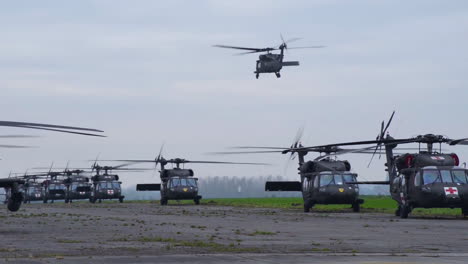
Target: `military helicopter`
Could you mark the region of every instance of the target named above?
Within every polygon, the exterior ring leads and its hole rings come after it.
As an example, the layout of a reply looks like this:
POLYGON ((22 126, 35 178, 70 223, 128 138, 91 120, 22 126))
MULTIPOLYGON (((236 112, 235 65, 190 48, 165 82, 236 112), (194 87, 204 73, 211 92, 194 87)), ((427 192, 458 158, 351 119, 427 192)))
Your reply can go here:
POLYGON ((66 186, 67 190, 66 192, 65 203, 71 203, 75 200, 87 200, 91 198, 91 191, 92 189, 89 177, 82 175, 85 171, 80 169, 76 169, 72 170, 66 169, 64 172, 64 182, 66 186))
POLYGON ((162 156, 162 152, 163 146, 161 149, 157 157, 153 160, 116 160, 114 161, 140 163, 155 163, 155 168, 160 164, 160 174, 161 184, 137 184, 136 189, 138 191, 160 191, 161 194, 160 205, 167 205, 169 200, 193 200, 195 204, 199 204, 202 197, 199 193, 198 184, 198 178, 194 177, 194 171, 191 169, 181 168, 180 165, 188 163, 195 164, 227 164, 250 165, 269 165, 264 163, 246 163, 232 162, 210 161, 193 161, 180 158, 166 159, 162 156), (175 167, 168 169, 164 168, 168 164, 174 164, 175 167))
POLYGON ((25 177, 24 175, 25 182, 23 186, 24 198, 24 203, 31 203, 31 201, 41 201, 43 200, 44 190, 42 184, 43 183, 36 181, 41 177, 34 175, 26 175, 25 177))
MULTIPOLYGON (((9 121, 0 121, 0 126, 4 126, 11 127, 32 129, 52 131, 66 133, 77 134, 81 135, 101 137, 106 137, 95 132, 104 132, 100 130, 88 128, 68 126, 48 124, 38 123, 23 122, 9 121)), ((8 210, 13 211, 18 211, 24 198, 22 193, 19 187, 26 182, 23 179, 8 178, 4 179, 0 179, 0 188, 6 189, 6 192, 9 193, 7 200, 7 206, 8 210)), ((17 147, 21 148, 25 146, 5 145, 2 147, 17 147)), ((12 138, 18 138, 17 134, 10 137, 12 138)), ((4 136, 9 137, 11 136, 4 136)))
POLYGON ((350 204, 354 212, 360 212, 360 205, 365 201, 359 198, 359 187, 354 183, 358 176, 356 173, 351 172, 351 165, 349 161, 335 159, 339 155, 350 153, 361 153, 365 154, 370 153, 371 147, 356 149, 344 149, 337 145, 328 145, 316 146, 304 148, 300 142, 300 138, 303 130, 299 130, 293 143, 290 147, 259 147, 251 146, 233 147, 241 149, 264 149, 257 151, 215 152, 210 154, 236 154, 273 153, 290 154, 290 160, 298 157, 300 181, 272 181, 266 182, 265 191, 295 191, 302 192, 304 203, 304 212, 309 212, 312 207, 317 204, 350 204), (321 154, 313 160, 305 161, 305 156, 310 152, 315 152, 321 154))
POLYGON ((261 54, 256 62, 256 69, 254 72, 258 80, 260 73, 275 73, 276 77, 279 78, 281 77, 280 72, 283 66, 299 66, 299 61, 284 61, 284 51, 290 49, 299 49, 318 48, 322 48, 326 46, 318 46, 296 47, 288 47, 287 43, 299 40, 301 38, 295 38, 285 41, 282 35, 281 36, 282 43, 279 45, 274 47, 258 48, 240 47, 236 46, 218 45, 214 45, 214 47, 235 49, 242 50, 248 50, 247 52, 241 53, 236 55, 252 54, 251 53, 267 52, 265 54, 261 54), (280 50, 280 54, 274 54, 270 52, 276 50, 280 50))
POLYGON ((355 184, 382 184, 389 185, 392 198, 398 203, 398 207, 394 214, 406 219, 414 208, 461 208, 464 216, 468 216, 468 171, 465 167, 460 167, 460 161, 457 153, 442 153, 442 143, 450 145, 468 145, 468 138, 456 139, 451 139, 441 135, 427 134, 405 139, 395 139, 388 134, 386 137, 380 136, 376 142, 378 147, 385 146, 386 162, 385 166, 389 176, 389 181, 383 181, 358 182, 355 184), (408 144, 411 143, 419 143, 418 153, 406 153, 402 155, 397 155, 392 151, 400 144, 408 144), (426 144, 426 148, 422 149, 420 144, 426 144), (439 144, 439 149, 434 148, 434 144, 439 144))

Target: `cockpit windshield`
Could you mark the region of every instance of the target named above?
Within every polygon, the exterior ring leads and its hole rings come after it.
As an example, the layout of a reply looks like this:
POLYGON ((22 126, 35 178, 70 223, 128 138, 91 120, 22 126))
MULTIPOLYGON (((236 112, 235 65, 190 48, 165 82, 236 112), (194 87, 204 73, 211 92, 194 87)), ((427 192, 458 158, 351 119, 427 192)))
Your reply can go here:
POLYGON ((171 182, 170 186, 172 187, 183 186, 193 187, 197 187, 197 184, 195 179, 191 178, 173 178, 172 180, 171 178, 171 182))
POLYGON ((28 190, 29 193, 40 192, 41 192, 41 189, 38 187, 29 187, 28 190))
POLYGON ((120 183, 118 182, 114 182, 108 181, 110 182, 100 182, 99 184, 99 188, 102 189, 120 189, 120 183))
POLYGON ((356 180, 355 175, 351 174, 321 174, 320 177, 320 186, 337 185, 343 185, 347 182, 355 182, 356 180))
POLYGON ((443 169, 439 170, 433 169, 425 169, 427 170, 423 170, 423 182, 426 186, 428 184, 439 183, 461 183, 466 184, 468 181, 467 174, 465 170, 459 169, 443 169))
POLYGON ((49 187, 49 189, 54 190, 64 190, 66 189, 65 185, 61 184, 50 184, 49 187))

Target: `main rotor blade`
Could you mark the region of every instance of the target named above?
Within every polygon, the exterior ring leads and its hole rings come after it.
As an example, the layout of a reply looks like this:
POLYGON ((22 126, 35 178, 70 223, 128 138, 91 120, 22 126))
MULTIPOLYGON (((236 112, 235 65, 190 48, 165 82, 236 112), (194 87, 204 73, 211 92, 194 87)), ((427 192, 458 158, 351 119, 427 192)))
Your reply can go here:
POLYGON ((296 47, 288 47, 288 49, 303 49, 318 48, 324 48, 327 46, 320 45, 318 46, 312 46, 296 47))
POLYGON ((451 145, 468 145, 468 138, 461 138, 463 139, 451 140, 448 142, 450 146, 451 145))
POLYGON ((242 47, 236 46, 220 45, 213 45, 213 47, 224 48, 236 49, 243 50, 257 51, 257 52, 264 49, 261 48, 256 48, 242 47))
POLYGON ((359 153, 362 151, 364 151, 369 150, 373 148, 373 145, 372 147, 368 147, 357 149, 342 149, 336 152, 327 154, 325 155, 320 156, 314 159, 316 160, 320 160, 327 157, 334 156, 342 155, 346 154, 355 153, 359 153))
POLYGON ((285 42, 283 38, 283 43, 288 43, 303 39, 304 38, 292 38, 290 39, 289 39, 286 41, 285 42))
MULTIPOLYGON (((60 129, 49 128, 32 126, 15 126, 13 127, 25 128, 34 129, 51 131, 67 133, 74 134, 90 136, 101 137, 105 137, 107 136, 96 134, 88 133, 72 131, 60 129)), ((1 123, 0 125, 1 127, 1 123)))
POLYGON ((208 164, 229 164, 246 165, 270 165, 272 164, 264 163, 254 163, 236 162, 230 162, 212 161, 190 161, 186 160, 185 163, 191 163, 208 164))
POLYGON ((209 152, 206 154, 218 154, 222 155, 237 154, 253 154, 270 153, 282 153, 283 151, 284 150, 279 150, 277 151, 273 150, 271 151, 244 151, 226 152, 209 152))
POLYGON ((65 129, 78 130, 87 131, 100 132, 104 132, 104 131, 96 129, 79 127, 69 126, 58 125, 39 123, 21 122, 11 121, 0 121, 0 126, 21 127, 32 127, 30 126, 37 127, 45 127, 54 128, 65 129))
POLYGON ((234 147, 229 147, 232 149, 272 149, 285 150, 290 148, 288 147, 268 147, 258 146, 260 147, 254 146, 236 146, 234 147))
MULTIPOLYGON (((395 113, 395 111, 392 112, 394 113, 392 113, 390 118, 386 125, 384 130, 383 131, 384 135, 386 131, 387 133, 387 130, 389 127, 391 123, 395 113)), ((382 136, 384 136, 383 134, 382 136)))
POLYGON ((12 148, 10 149, 17 148, 38 148, 34 146, 30 146, 16 145, 0 145, 0 148, 12 148))
POLYGON ((37 138, 41 136, 29 135, 24 135, 18 134, 20 135, 0 135, 0 138, 37 138))

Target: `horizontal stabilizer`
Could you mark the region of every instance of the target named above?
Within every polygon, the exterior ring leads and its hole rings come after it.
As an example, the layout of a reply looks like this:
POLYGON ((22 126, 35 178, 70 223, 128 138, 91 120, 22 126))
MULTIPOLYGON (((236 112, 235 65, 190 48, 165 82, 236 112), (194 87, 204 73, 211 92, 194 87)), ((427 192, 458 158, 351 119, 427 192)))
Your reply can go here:
POLYGON ((0 179, 0 188, 10 188, 14 186, 16 184, 14 183, 20 184, 24 184, 24 180, 14 179, 0 179))
POLYGON ((361 182, 357 181, 359 182, 346 182, 346 184, 360 184, 377 185, 389 185, 390 183, 390 181, 369 181, 361 182))
POLYGON ((282 66, 299 66, 299 61, 283 61, 282 64, 282 66))
POLYGON ((160 191, 161 188, 161 184, 137 184, 136 186, 136 190, 139 191, 160 191))
POLYGON ((301 182, 297 181, 268 181, 270 182, 266 182, 265 189, 265 191, 301 191, 301 182))

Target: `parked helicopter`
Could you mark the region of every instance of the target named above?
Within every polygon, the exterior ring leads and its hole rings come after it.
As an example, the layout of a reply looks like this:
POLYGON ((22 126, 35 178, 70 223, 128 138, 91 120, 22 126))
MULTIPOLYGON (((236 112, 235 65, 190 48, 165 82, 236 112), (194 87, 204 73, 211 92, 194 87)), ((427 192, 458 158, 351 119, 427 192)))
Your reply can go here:
MULTIPOLYGON (((102 137, 106 137, 95 132, 103 132, 104 131, 90 128, 77 127, 58 125, 38 123, 23 122, 9 121, 0 121, 0 126, 4 126, 11 127, 33 129, 51 131, 66 133, 76 134, 89 136, 102 137)), ((0 188, 4 188, 7 189, 7 193, 9 193, 7 205, 8 210, 13 211, 18 211, 24 198, 19 186, 25 183, 23 179, 8 178, 6 179, 0 179, 0 188)), ((18 137, 17 135, 12 137, 18 137)), ((8 144, 6 147, 10 147, 8 144)))
POLYGON ((284 61, 284 50, 293 49, 321 48, 326 46, 319 46, 297 47, 288 47, 287 43, 288 43, 301 39, 299 38, 295 38, 285 41, 282 36, 280 36, 282 41, 280 45, 275 47, 259 48, 253 48, 233 46, 221 45, 214 45, 214 47, 235 49, 242 50, 249 50, 246 52, 238 54, 239 55, 249 54, 253 53, 266 52, 266 54, 261 54, 256 62, 256 69, 254 72, 258 80, 260 73, 275 73, 278 79, 281 77, 280 72, 283 66, 299 66, 299 61, 284 61), (274 54, 270 52, 276 50, 280 50, 280 54, 274 54))
POLYGON ((23 188, 24 196, 24 203, 31 203, 31 201, 41 201, 43 200, 44 190, 42 183, 36 180, 40 178, 34 175, 30 176, 26 175, 24 178, 25 182, 22 188, 23 188))
POLYGON ((427 134, 405 139, 395 139, 388 134, 385 138, 381 137, 377 143, 377 147, 385 146, 386 161, 385 165, 389 175, 389 181, 358 182, 355 184, 382 184, 389 185, 391 196, 398 204, 395 215, 406 219, 414 208, 461 208, 463 216, 468 217, 468 170, 460 166, 459 157, 454 153, 442 153, 441 147, 442 143, 453 145, 468 145, 468 138, 456 139, 451 139, 441 135, 427 134), (401 155, 395 155, 392 150, 400 144, 408 144, 411 143, 419 143, 419 153, 408 153, 401 155), (433 145, 439 143, 439 150, 435 149, 433 145), (421 144, 426 144, 426 149, 421 149, 421 144))
POLYGON ((300 181, 272 181, 266 182, 265 191, 295 191, 302 192, 304 203, 304 212, 309 212, 312 207, 317 204, 350 204, 355 212, 360 212, 360 205, 365 201, 359 198, 359 188, 355 183, 358 174, 351 172, 351 164, 346 160, 339 160, 335 158, 336 156, 349 153, 370 153, 371 147, 359 149, 344 149, 337 145, 333 146, 326 145, 304 148, 300 142, 302 131, 300 129, 293 143, 290 147, 254 147, 250 146, 236 147, 242 149, 264 149, 256 151, 215 152, 211 154, 242 154, 265 153, 275 153, 290 154, 290 158, 293 160, 296 154, 298 156, 300 181), (321 154, 313 160, 305 161, 305 156, 310 152, 316 152, 321 154))
POLYGON ((89 177, 82 175, 85 171, 84 170, 76 169, 72 170, 66 169, 64 172, 64 181, 63 181, 66 186, 67 191, 66 192, 65 203, 71 203, 75 200, 88 200, 91 198, 92 188, 89 177))
POLYGON ((233 162, 211 161, 193 161, 180 158, 166 159, 162 155, 162 147, 157 157, 153 160, 116 160, 114 161, 140 163, 154 163, 156 168, 159 164, 161 168, 160 173, 161 184, 137 184, 136 189, 138 191, 160 191, 161 194, 160 205, 167 205, 169 200, 193 200, 195 204, 199 204, 202 197, 199 193, 198 182, 198 178, 194 178, 194 172, 192 169, 180 168, 180 165, 188 163, 195 164, 226 164, 249 165, 269 165, 264 163, 245 163, 233 162), (168 164, 175 164, 175 167, 168 169, 164 168, 168 164))

